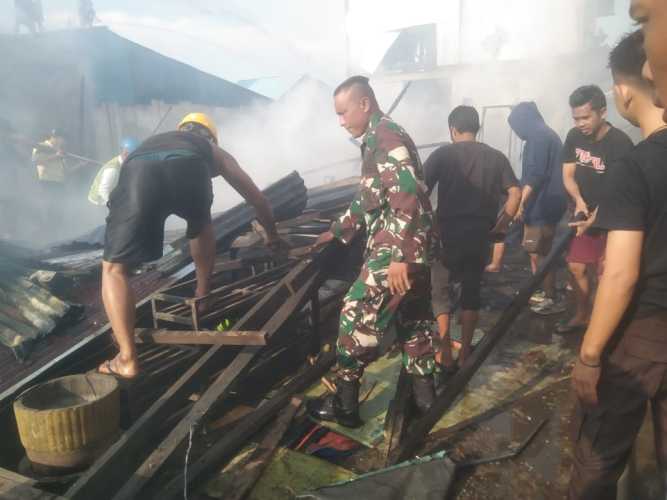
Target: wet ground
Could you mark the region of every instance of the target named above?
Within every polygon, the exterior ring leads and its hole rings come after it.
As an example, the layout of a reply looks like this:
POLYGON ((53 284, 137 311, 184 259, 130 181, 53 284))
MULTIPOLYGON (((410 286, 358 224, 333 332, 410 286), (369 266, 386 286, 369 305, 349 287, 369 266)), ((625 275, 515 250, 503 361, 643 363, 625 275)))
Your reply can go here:
MULTIPOLYGON (((455 485, 455 498, 468 500, 479 499, 566 499, 571 465, 572 443, 572 418, 575 401, 570 378, 571 369, 583 333, 561 335, 553 333, 556 322, 569 318, 568 312, 548 317, 539 316, 527 310, 520 315, 507 337, 489 358, 471 381, 462 398, 438 424, 423 452, 447 449, 460 461, 498 456, 514 449, 530 435, 542 421, 547 421, 521 453, 514 457, 463 470, 455 485)), ((619 486, 619 499, 645 500, 662 498, 652 443, 652 427, 648 419, 640 436, 625 479, 619 486)), ((488 278, 485 293, 487 302, 492 308, 483 315, 482 324, 488 326, 496 319, 503 295, 510 298, 517 284, 528 276, 527 261, 519 250, 508 255, 503 273, 488 278)), ((566 271, 561 267, 558 273, 558 281, 564 294, 566 271)))
MULTIPOLYGON (((471 381, 461 397, 435 427, 420 454, 425 455, 446 448, 459 463, 498 456, 517 449, 542 423, 541 428, 517 456, 462 469, 455 485, 454 498, 467 500, 488 499, 527 499, 534 500, 566 498, 571 465, 572 442, 571 437, 572 417, 575 401, 569 374, 583 333, 564 335, 554 334, 556 322, 569 318, 569 312, 547 317, 525 310, 517 319, 507 336, 489 357, 471 381)), ((480 328, 488 330, 511 299, 519 284, 529 276, 528 260, 521 250, 515 249, 507 254, 503 273, 487 276, 483 294, 487 308, 481 315, 480 328)), ((626 479, 619 485, 619 499, 645 500, 662 498, 652 443, 652 429, 648 420, 642 431, 626 479)), ((385 458, 380 451, 370 449, 346 461, 345 466, 359 473, 381 467, 385 458)), ((557 273, 564 300, 568 297, 565 288, 566 271, 562 266, 557 273)))

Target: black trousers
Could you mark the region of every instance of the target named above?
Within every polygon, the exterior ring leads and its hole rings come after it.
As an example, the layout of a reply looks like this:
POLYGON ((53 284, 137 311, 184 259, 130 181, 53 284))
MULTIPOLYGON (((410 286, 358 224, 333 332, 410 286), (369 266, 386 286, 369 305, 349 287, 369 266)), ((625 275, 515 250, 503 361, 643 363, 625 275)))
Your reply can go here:
POLYGON ((574 421, 574 460, 569 489, 569 500, 615 500, 618 480, 623 472, 650 402, 655 432, 656 453, 664 474, 667 455, 667 313, 630 321, 618 343, 603 363, 598 389, 599 403, 596 408, 584 408, 578 404, 574 421))

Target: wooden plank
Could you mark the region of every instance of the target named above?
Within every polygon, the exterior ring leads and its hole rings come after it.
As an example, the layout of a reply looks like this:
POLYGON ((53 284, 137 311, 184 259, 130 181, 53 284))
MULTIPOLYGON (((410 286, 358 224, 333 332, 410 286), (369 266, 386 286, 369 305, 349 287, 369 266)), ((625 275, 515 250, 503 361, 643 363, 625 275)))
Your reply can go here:
POLYGON ((63 497, 41 490, 35 487, 36 481, 32 479, 13 472, 4 468, 0 468, 0 497, 4 500, 65 500, 63 497))
MULTIPOLYGON (((252 361, 262 349, 257 346, 245 346, 227 368, 216 379, 193 406, 188 414, 172 430, 166 438, 131 476, 125 475, 127 480, 120 491, 113 498, 117 500, 137 498, 141 490, 185 441, 193 426, 198 427, 214 404, 227 397, 233 384, 246 370, 252 361)), ((233 327, 240 330, 255 327, 266 331, 268 338, 280 328, 289 317, 303 305, 315 284, 319 285, 320 266, 313 260, 305 260, 294 267, 291 272, 244 317, 233 327), (299 286, 298 292, 292 295, 285 292, 288 284, 299 286)), ((218 349, 222 346, 213 346, 211 350, 218 349)))
POLYGON ((243 466, 242 470, 234 477, 230 486, 230 493, 225 496, 226 500, 242 500, 251 490, 260 477, 272 458, 278 445, 288 428, 292 420, 302 403, 303 399, 299 397, 293 397, 288 406, 283 409, 273 423, 255 451, 251 455, 248 460, 243 466))
POLYGON ((196 331, 188 330, 179 330, 149 329, 139 328, 135 330, 135 339, 137 343, 173 344, 196 345, 255 345, 257 346, 266 345, 266 332, 253 330, 245 331, 231 330, 222 332, 214 330, 200 330, 196 331))
MULTIPOLYGON (((242 288, 252 284, 263 283, 269 281, 277 280, 289 271, 293 264, 286 264, 277 266, 259 274, 245 278, 213 288, 207 295, 200 299, 204 299, 212 295, 225 293, 236 288, 242 288)), ((181 282, 164 291, 168 292, 182 292, 186 290, 196 283, 196 277, 187 281, 181 282)), ((239 269, 249 265, 244 260, 237 260, 240 264, 239 269)), ((211 277, 213 284, 221 278, 215 274, 211 277)))
POLYGON ((182 316, 174 314, 161 312, 156 312, 155 317, 156 319, 170 322, 175 323, 186 326, 194 327, 194 323, 191 317, 187 316, 182 316))
POLYGON ((4 468, 0 467, 0 479, 7 481, 10 481, 17 484, 21 484, 29 486, 33 486, 38 482, 33 479, 4 468))
POLYGON ((154 300, 176 304, 188 303, 189 298, 160 292, 151 295, 154 300))
POLYGON ((556 263, 558 257, 565 251, 576 232, 572 229, 558 241, 554 245, 550 253, 534 275, 522 285, 510 304, 503 312, 495 324, 480 342, 462 368, 452 377, 450 382, 444 390, 436 399, 429 411, 421 418, 412 424, 403 442, 389 454, 388 463, 395 464, 410 458, 413 452, 417 449, 434 426, 455 401, 482 364, 500 341, 505 337, 513 322, 528 302, 533 293, 542 282, 545 276, 556 263))
MULTIPOLYGON (((308 367, 295 377, 283 388, 278 391, 274 396, 259 407, 236 426, 233 432, 228 433, 207 450, 205 454, 189 467, 187 481, 188 485, 201 482, 205 475, 212 473, 219 467, 221 463, 231 458, 246 442, 251 436, 270 421, 273 416, 281 410, 294 395, 302 392, 326 373, 335 361, 335 353, 333 350, 324 354, 316 364, 308 367)), ((156 497, 165 500, 177 499, 182 497, 185 478, 181 472, 172 479, 156 497)))

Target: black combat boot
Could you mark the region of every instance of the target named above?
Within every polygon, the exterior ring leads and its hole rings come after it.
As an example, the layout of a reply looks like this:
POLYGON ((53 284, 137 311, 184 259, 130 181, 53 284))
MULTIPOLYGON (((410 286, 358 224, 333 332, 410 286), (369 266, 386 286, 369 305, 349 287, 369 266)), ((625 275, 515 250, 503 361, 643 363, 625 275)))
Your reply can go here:
POLYGON ((307 405, 309 415, 316 419, 336 422, 341 425, 352 428, 360 427, 363 423, 359 415, 359 404, 358 400, 360 383, 356 381, 349 382, 341 379, 336 380, 337 394, 330 394, 323 398, 309 401, 307 405))
POLYGON ((433 375, 427 375, 423 376, 419 375, 412 375, 413 398, 420 417, 424 415, 431 407, 435 399, 435 387, 433 375))

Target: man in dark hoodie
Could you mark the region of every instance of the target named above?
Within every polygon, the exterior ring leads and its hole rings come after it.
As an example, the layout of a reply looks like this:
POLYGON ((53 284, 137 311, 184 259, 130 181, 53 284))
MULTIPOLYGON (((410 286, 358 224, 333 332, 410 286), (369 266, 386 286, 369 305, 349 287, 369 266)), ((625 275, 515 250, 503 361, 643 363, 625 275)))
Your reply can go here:
MULTIPOLYGON (((509 116, 508 121, 515 133, 525 142, 522 157, 522 172, 521 177, 522 195, 516 219, 524 221, 524 236, 522 246, 529 253, 532 272, 535 273, 542 259, 550 252, 557 224, 564 214, 566 207, 566 197, 562 179, 562 169, 561 158, 562 142, 556 133, 546 124, 535 103, 531 102, 522 102, 515 106, 509 116)), ((531 299, 533 311, 540 314, 552 314, 563 312, 564 308, 555 301, 555 292, 554 273, 549 273, 545 278, 543 284, 543 292, 536 293, 531 299)))

